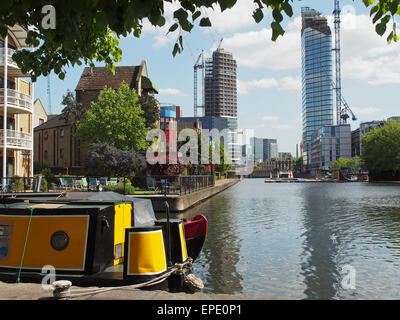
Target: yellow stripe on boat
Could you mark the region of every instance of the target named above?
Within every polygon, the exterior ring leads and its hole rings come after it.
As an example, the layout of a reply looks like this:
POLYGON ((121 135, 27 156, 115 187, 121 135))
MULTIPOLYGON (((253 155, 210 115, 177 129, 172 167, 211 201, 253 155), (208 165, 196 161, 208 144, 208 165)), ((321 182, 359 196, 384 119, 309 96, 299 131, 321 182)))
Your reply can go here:
POLYGON ((185 261, 186 261, 188 257, 187 253, 186 242, 184 234, 183 223, 180 223, 179 227, 180 233, 181 246, 182 256, 182 260, 185 261))
POLYGON ((127 228, 132 228, 132 205, 129 203, 123 203, 115 206, 114 234, 114 265, 118 265, 124 261, 123 253, 124 254, 125 230, 127 228))
POLYGON ((127 275, 153 275, 161 273, 167 270, 167 267, 163 235, 161 227, 152 227, 153 230, 143 231, 144 228, 134 228, 129 230, 128 237, 129 245, 128 252, 127 271, 127 275))
MULTIPOLYGON (((28 269, 42 269, 43 266, 48 265, 54 266, 56 269, 73 270, 84 270, 85 266, 86 250, 89 222, 89 215, 44 215, 42 216, 32 216, 22 267, 28 269), (58 231, 62 231, 66 233, 68 237, 68 244, 64 250, 55 250, 51 244, 51 237, 58 231)), ((23 250, 30 217, 27 215, 0 215, 0 226, 2 224, 11 226, 10 230, 8 254, 4 259, 0 259, 0 263, 2 267, 16 268, 20 267, 23 250)))

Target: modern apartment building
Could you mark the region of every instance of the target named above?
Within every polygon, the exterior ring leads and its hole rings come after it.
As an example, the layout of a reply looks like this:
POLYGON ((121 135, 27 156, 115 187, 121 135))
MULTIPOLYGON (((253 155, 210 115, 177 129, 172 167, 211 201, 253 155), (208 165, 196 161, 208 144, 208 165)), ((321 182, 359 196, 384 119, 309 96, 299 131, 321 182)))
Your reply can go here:
POLYGON ((334 121, 333 117, 334 113, 332 85, 332 37, 330 28, 327 22, 327 18, 322 16, 318 11, 307 7, 302 7, 302 14, 301 46, 302 54, 302 148, 302 153, 304 164, 309 165, 311 162, 311 150, 312 136, 315 131, 326 125, 333 125, 334 121))
MULTIPOLYGON (((12 57, 16 51, 30 47, 25 43, 28 31, 23 27, 16 25, 8 29, 8 33, 4 38, 0 36, 0 154, 2 161, 0 161, 0 170, 2 178, 15 176, 28 177, 33 176, 33 138, 34 116, 34 87, 32 83, 24 78, 28 78, 30 75, 22 72, 15 62, 12 57)), ((7 181, 2 181, 3 184, 7 181)))
POLYGON ((325 126, 314 132, 312 136, 311 151, 311 166, 312 170, 329 170, 330 164, 339 158, 351 158, 351 129, 350 124, 344 124, 340 125, 335 125, 325 126))

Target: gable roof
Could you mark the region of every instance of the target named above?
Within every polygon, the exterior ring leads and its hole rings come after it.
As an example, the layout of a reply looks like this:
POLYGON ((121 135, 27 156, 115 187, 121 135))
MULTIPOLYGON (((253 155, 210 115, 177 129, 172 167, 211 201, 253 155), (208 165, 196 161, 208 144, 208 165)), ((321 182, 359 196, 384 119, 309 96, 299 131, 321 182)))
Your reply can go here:
POLYGON ((141 66, 121 66, 115 68, 115 73, 113 76, 108 69, 104 67, 96 67, 92 69, 90 67, 86 67, 82 73, 81 77, 76 88, 77 91, 82 90, 103 90, 105 86, 116 90, 120 88, 120 86, 123 81, 127 83, 131 88, 135 88, 137 91, 137 82, 136 80, 139 74, 141 66))
POLYGON ((65 120, 61 119, 61 114, 59 115, 51 115, 52 117, 49 116, 47 121, 44 123, 34 128, 34 131, 38 130, 49 129, 68 125, 65 120))

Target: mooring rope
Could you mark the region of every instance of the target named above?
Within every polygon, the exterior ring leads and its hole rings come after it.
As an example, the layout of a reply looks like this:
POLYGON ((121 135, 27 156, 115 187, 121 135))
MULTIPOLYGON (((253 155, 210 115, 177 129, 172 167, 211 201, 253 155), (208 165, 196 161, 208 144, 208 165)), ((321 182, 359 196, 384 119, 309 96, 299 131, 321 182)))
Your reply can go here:
POLYGON ((22 269, 23 262, 26 249, 27 242, 30 228, 32 217, 34 209, 35 208, 30 208, 30 215, 27 229, 24 246, 22 254, 21 259, 20 265, 17 278, 16 281, 16 283, 19 283, 20 281, 20 277, 22 269))
POLYGON ((193 260, 189 258, 187 261, 181 264, 176 264, 167 272, 158 277, 142 283, 132 285, 115 287, 104 288, 92 289, 81 289, 75 290, 71 293, 70 286, 66 286, 64 281, 60 281, 61 286, 54 285, 56 286, 53 292, 53 296, 58 299, 72 298, 95 294, 102 293, 114 290, 124 290, 137 289, 141 288, 155 285, 163 282, 167 278, 174 273, 178 271, 182 270, 185 265, 191 265, 193 260))

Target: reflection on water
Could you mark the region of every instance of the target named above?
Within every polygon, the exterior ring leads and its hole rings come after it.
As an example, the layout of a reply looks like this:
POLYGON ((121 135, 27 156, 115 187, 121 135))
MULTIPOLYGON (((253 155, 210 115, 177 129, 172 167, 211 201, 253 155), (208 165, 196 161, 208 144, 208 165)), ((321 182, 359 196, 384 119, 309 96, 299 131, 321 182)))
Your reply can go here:
POLYGON ((372 299, 385 298, 392 299, 400 297, 400 287, 398 281, 400 274, 400 186, 364 184, 359 183, 265 184, 262 179, 247 179, 178 216, 182 218, 190 218, 200 213, 205 215, 209 222, 209 233, 202 253, 194 265, 195 273, 204 281, 206 293, 234 293, 250 297, 273 297, 311 299, 372 299), (356 289, 344 289, 342 283, 345 274, 341 269, 347 265, 352 266, 356 272, 356 289))

